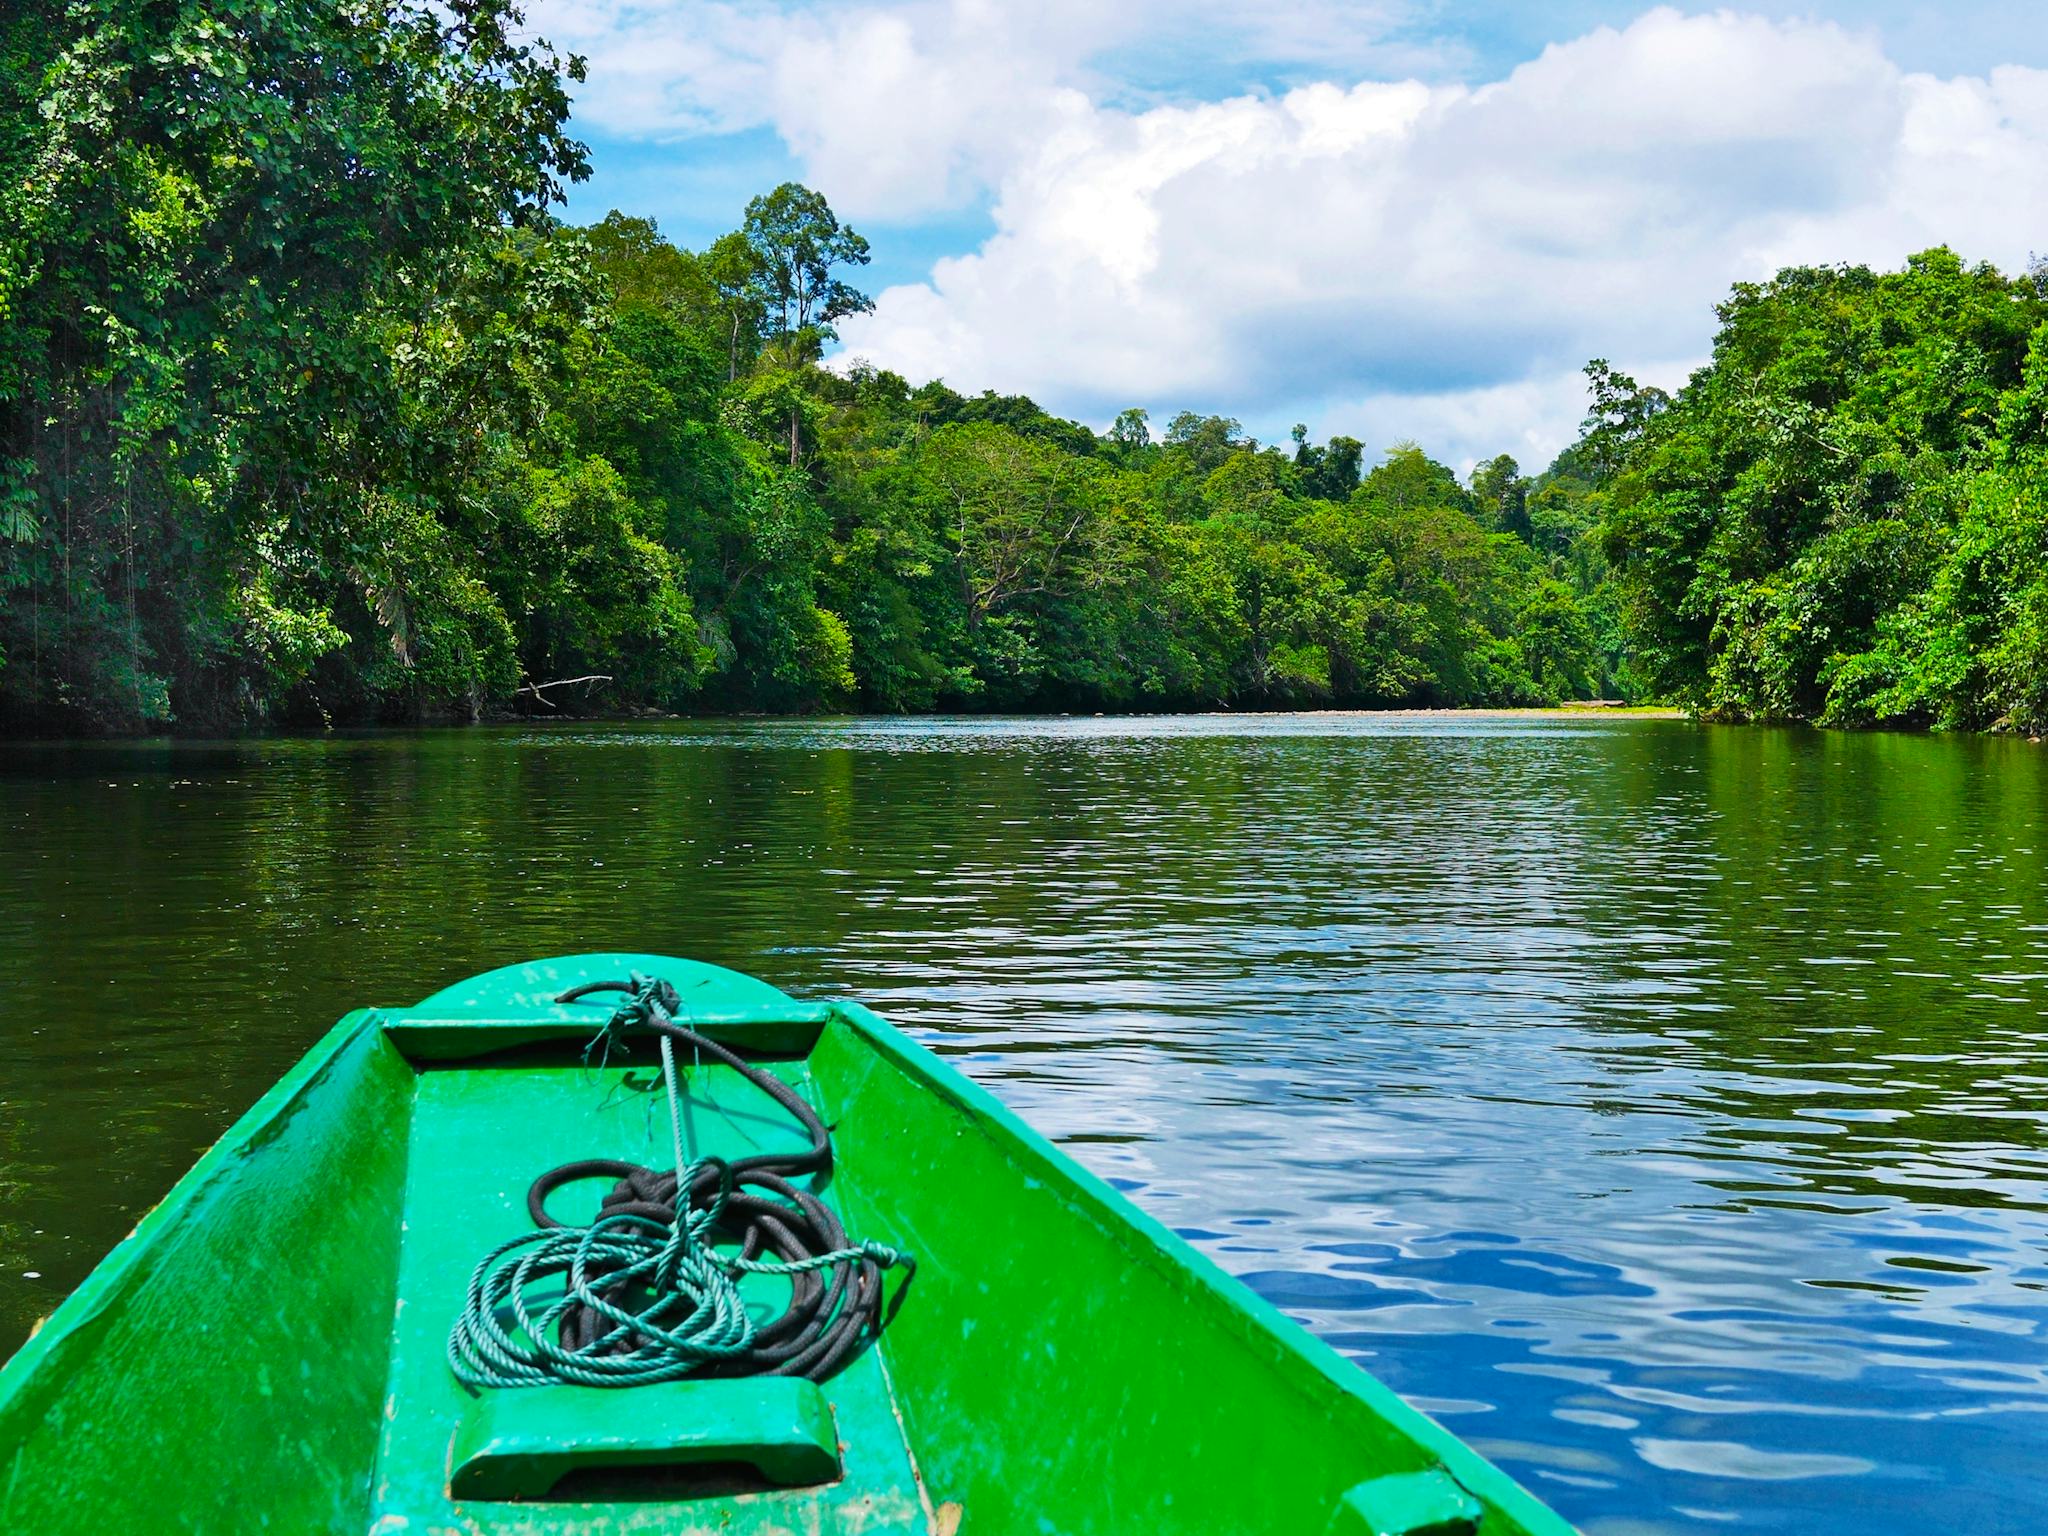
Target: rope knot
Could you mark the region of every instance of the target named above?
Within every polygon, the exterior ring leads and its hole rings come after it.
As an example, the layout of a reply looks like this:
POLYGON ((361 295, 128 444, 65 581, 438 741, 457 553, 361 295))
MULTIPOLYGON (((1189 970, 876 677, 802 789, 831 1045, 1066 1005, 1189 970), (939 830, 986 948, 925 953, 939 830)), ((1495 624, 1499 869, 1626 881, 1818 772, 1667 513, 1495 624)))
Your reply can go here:
POLYGON ((600 1065, 609 1061, 612 1048, 626 1030, 636 1027, 658 1033, 675 1028, 675 1018, 684 1009, 679 991, 667 979, 631 972, 626 982, 612 981, 589 983, 566 990, 553 999, 558 1004, 572 1003, 598 992, 625 994, 623 999, 585 1046, 583 1055, 586 1065, 595 1057, 600 1065))
POLYGON ((647 977, 636 972, 631 974, 632 994, 628 1002, 622 1005, 615 1015, 631 1015, 633 1021, 652 1028, 672 1022, 682 1007, 680 993, 666 978, 647 977))

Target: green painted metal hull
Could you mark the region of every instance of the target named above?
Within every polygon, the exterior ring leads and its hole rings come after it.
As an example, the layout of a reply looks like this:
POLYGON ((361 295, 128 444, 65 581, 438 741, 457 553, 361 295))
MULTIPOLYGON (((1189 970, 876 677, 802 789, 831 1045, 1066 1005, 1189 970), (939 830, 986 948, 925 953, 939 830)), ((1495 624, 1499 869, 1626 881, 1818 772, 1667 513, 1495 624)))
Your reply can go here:
MULTIPOLYGON (((245 1116, 0 1372, 0 1524, 14 1531, 623 1532, 1324 1533, 1328 1536, 1552 1536, 1570 1528, 1473 1451, 1263 1303, 1045 1142, 992 1099, 858 1005, 801 1003, 738 973, 657 956, 591 955, 494 971, 405 1009, 351 1013, 245 1116), (593 1010, 550 1001, 568 985, 634 970, 667 976, 684 993, 686 1022, 765 1062, 812 1100, 832 1124, 838 1162, 827 1191, 853 1233, 912 1250, 921 1264, 907 1303, 882 1341, 828 1383, 719 1381, 609 1390, 560 1387, 470 1395, 449 1374, 442 1347, 476 1259, 526 1229, 525 1187, 552 1164, 594 1155, 665 1164, 666 1118, 621 1082, 629 1066, 581 1064, 593 1010)), ((724 1067, 691 1070, 684 1109, 693 1150, 740 1156, 794 1136, 755 1088, 724 1067)))

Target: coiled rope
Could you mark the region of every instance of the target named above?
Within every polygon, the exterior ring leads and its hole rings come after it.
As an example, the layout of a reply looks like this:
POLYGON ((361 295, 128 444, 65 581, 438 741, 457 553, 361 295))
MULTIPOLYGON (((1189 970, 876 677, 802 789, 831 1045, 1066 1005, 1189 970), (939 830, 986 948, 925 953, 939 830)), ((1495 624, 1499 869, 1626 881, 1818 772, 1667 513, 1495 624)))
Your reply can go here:
POLYGON ((543 1174, 529 1187, 528 1210, 538 1229, 505 1242, 480 1261, 448 1341, 448 1363, 470 1388, 563 1384, 627 1386, 698 1376, 784 1375, 823 1381, 843 1366, 892 1319, 915 1272, 915 1259, 879 1242, 851 1243, 832 1208, 793 1180, 831 1171, 830 1135, 819 1116, 791 1087, 711 1038, 674 1021, 682 1002, 670 982, 634 973, 629 982, 600 982, 574 988, 555 1000, 566 1004, 599 992, 627 994, 584 1054, 622 1048, 621 1031, 641 1027, 658 1035, 675 1162, 667 1172, 611 1158, 569 1162, 543 1174), (675 1051, 677 1045, 734 1069, 788 1112, 809 1135, 808 1149, 730 1160, 707 1156, 685 1162, 675 1051), (617 1180, 589 1226, 568 1226, 549 1216, 545 1201, 561 1185, 596 1176, 617 1180), (791 1298, 779 1317, 757 1322, 740 1287, 749 1274, 787 1277, 791 1298), (885 1313, 883 1272, 894 1267, 905 1272, 885 1313))

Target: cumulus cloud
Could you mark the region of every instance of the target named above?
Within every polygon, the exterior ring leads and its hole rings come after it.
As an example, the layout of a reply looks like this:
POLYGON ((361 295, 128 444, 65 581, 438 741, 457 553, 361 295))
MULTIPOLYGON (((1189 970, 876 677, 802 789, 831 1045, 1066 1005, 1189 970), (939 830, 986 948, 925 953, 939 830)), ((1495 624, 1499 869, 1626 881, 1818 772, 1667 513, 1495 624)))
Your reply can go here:
POLYGON ((1028 0, 882 0, 872 5, 776 0, 537 0, 529 9, 535 31, 589 59, 591 77, 576 99, 577 122, 590 131, 636 138, 664 138, 772 127, 798 158, 807 177, 854 216, 897 220, 973 202, 1027 156, 1044 128, 1091 100, 1145 93, 1126 73, 1144 66, 1178 75, 1256 58, 1269 67, 1383 58, 1413 63, 1428 55, 1424 48, 1381 41, 1403 23, 1412 0, 1317 0, 1270 14, 1226 0, 1028 0))
POLYGON ((1873 41, 1828 25, 1661 11, 1548 49, 1500 82, 1479 88, 1370 83, 1131 113, 1074 106, 1000 182, 995 233, 978 252, 939 264, 928 282, 890 289, 847 344, 909 373, 1033 392, 1097 417, 1129 402, 1213 401, 1251 420, 1353 397, 1382 420, 1406 399, 1419 437, 1433 424, 1462 456, 1543 422, 1528 452, 1555 447, 1577 413, 1577 388, 1553 405, 1555 385, 1592 354, 1667 376, 1703 351, 1713 303, 1731 283, 1795 261, 1866 260, 1886 264, 1945 240, 1978 257, 2023 262, 2048 185, 2048 72, 2007 67, 1980 79, 1941 80, 1900 70, 1873 41))
MULTIPOLYGON (((1404 441, 1417 442, 1462 471, 1481 459, 1508 452, 1529 472, 1545 466, 1561 446, 1574 438, 1585 410, 1583 372, 1572 368, 1502 383, 1457 390, 1408 393, 1371 390, 1354 397, 1342 396, 1301 412, 1319 440, 1337 433, 1352 435, 1380 450, 1404 441)), ((1691 363, 1656 366, 1641 377, 1643 382, 1670 388, 1682 383, 1691 363)))
MULTIPOLYGON (((1296 417, 1377 443, 1409 435, 1454 458, 1508 449, 1536 461, 1567 439, 1580 407, 1576 368, 1594 354, 1671 383, 1706 349, 1713 303, 1731 283, 1795 262, 1861 260, 1887 265, 1936 242, 2009 265, 2026 260, 2048 192, 2048 71, 2009 66, 1951 79, 1901 69, 1875 37, 1819 22, 1661 10, 1548 47, 1502 79, 1479 87, 1414 78, 1346 78, 1196 102, 1135 100, 1098 66, 1109 51, 1158 24, 1149 0, 1119 9, 1054 2, 1033 26, 993 0, 936 0, 797 13, 700 5, 682 34, 624 67, 614 104, 653 92, 674 121, 771 122, 813 180, 851 217, 893 218, 986 195, 994 230, 979 248, 938 262, 925 281, 888 288, 873 315, 844 326, 847 349, 911 376, 1031 393, 1050 406, 1100 420, 1127 404, 1214 409, 1272 429, 1296 417), (701 65, 735 29, 748 39, 716 82, 701 65)), ((561 16, 583 10, 616 33, 626 0, 554 0, 561 16)), ((1390 8, 1362 29, 1361 57, 1400 19, 1390 8)), ((593 93, 612 71, 593 58, 593 93)), ((1174 13, 1199 29, 1202 9, 1174 13)))

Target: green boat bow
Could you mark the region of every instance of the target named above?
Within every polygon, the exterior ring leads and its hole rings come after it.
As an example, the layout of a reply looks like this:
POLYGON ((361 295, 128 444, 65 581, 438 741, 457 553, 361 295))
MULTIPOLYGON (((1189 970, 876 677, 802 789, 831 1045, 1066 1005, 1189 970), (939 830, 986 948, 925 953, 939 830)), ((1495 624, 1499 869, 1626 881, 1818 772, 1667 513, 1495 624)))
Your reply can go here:
MULTIPOLYGON (((507 967, 438 992, 413 1008, 349 1014, 217 1144, 0 1372, 0 1509, 14 1530, 624 1533, 1304 1533, 1314 1536, 1560 1536, 1566 1524, 1479 1455, 1271 1308, 1035 1134, 996 1101, 857 1004, 800 1002, 753 978, 691 961, 607 953, 507 967), (796 1092, 830 1127, 836 1160, 812 1182, 852 1233, 916 1253, 917 1283, 887 1329, 822 1382, 781 1375, 471 1390, 449 1370, 448 1340, 479 1258, 530 1228, 527 1186, 552 1166, 589 1157, 668 1166, 668 1100, 644 1093, 658 1059, 650 1041, 625 1059, 587 1060, 592 1006, 555 1001, 566 990, 636 971, 674 984, 682 1021, 796 1092)), ((731 1160, 800 1148, 806 1132, 747 1071, 707 1058, 677 1073, 677 1115, 687 1157, 731 1160)), ((602 1189, 583 1182, 552 1197, 564 1219, 591 1221, 602 1189)))

